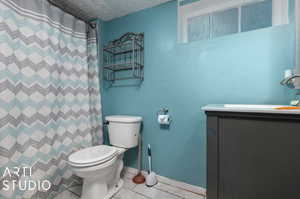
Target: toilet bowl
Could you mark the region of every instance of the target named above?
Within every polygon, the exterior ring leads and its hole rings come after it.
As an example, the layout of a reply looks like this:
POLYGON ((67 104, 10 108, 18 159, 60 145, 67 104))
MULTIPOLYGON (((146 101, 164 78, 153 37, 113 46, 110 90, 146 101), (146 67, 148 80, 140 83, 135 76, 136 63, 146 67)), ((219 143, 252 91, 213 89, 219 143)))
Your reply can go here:
POLYGON ((99 145, 100 146, 90 147, 76 152, 69 156, 69 164, 72 168, 73 172, 79 177, 83 178, 82 199, 86 199, 103 198, 107 199, 115 193, 121 188, 123 183, 120 179, 120 174, 123 168, 123 155, 126 150, 124 149, 111 146, 99 145))
POLYGON ((137 140, 140 134, 140 126, 142 119, 141 117, 125 116, 110 116, 105 118, 109 122, 108 127, 108 132, 110 140, 110 144, 114 146, 101 145, 90 147, 80 150, 72 154, 68 158, 68 163, 75 175, 83 178, 83 186, 81 199, 109 199, 123 187, 123 180, 119 177, 123 168, 123 157, 126 150, 137 146, 137 140))

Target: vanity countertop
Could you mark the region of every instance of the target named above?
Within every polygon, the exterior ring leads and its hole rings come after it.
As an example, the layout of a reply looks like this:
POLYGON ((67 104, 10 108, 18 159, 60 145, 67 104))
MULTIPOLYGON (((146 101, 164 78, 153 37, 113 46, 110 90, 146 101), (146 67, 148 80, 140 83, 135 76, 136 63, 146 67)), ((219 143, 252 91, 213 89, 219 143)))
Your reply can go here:
POLYGON ((236 104, 212 104, 214 105, 209 105, 202 107, 202 110, 206 111, 223 112, 236 112, 255 113, 262 113, 281 114, 299 114, 300 116, 300 110, 279 110, 275 108, 284 107, 289 107, 291 106, 283 105, 256 105, 236 104))

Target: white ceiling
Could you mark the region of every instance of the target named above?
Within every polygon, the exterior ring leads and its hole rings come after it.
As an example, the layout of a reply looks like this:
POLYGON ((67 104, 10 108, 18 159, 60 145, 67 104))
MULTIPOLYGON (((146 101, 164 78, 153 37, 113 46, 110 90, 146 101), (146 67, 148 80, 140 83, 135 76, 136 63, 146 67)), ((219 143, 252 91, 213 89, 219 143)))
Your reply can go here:
POLYGON ((65 2, 66 3, 71 5, 72 6, 79 8, 86 13, 92 18, 99 18, 105 21, 111 20, 120 17, 136 12, 140 10, 156 6, 157 5, 170 1, 171 0, 64 0, 65 2))

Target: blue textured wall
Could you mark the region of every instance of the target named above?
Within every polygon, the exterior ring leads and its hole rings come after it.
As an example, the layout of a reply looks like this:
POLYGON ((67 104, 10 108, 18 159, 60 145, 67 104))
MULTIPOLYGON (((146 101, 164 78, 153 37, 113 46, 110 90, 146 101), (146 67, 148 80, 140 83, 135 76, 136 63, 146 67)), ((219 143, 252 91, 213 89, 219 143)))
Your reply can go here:
MULTIPOLYGON (((148 143, 152 144, 154 158, 153 163, 154 170, 161 175, 196 185, 206 186, 206 155, 205 116, 201 109, 205 104, 231 103, 284 104, 288 102, 287 96, 290 92, 279 85, 284 69, 294 67, 294 52, 293 43, 294 29, 293 25, 287 25, 227 36, 208 41, 193 42, 189 44, 177 44, 177 5, 175 0, 171 2, 105 23, 104 28, 104 40, 108 41, 117 38, 127 32, 145 32, 145 79, 141 87, 130 87, 104 88, 102 95, 104 115, 119 114, 125 114, 140 115, 144 117, 144 128, 143 132, 144 146, 148 143), (169 130, 160 129, 156 121, 156 112, 162 107, 168 107, 173 118, 173 122, 169 130)), ((126 154, 126 164, 135 167, 135 156, 132 151, 126 154)))

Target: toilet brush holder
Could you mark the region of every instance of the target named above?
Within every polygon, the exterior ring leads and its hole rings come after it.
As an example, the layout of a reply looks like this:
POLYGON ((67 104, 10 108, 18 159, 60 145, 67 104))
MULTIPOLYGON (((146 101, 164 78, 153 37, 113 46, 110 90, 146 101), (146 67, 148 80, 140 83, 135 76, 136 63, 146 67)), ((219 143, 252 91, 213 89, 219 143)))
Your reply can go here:
POLYGON ((148 155, 148 165, 149 163, 148 167, 149 165, 148 175, 146 177, 146 186, 151 187, 157 184, 158 183, 155 172, 152 171, 152 158, 151 147, 149 143, 148 146, 148 151, 147 149, 148 155))
POLYGON ((151 187, 157 184, 158 183, 155 172, 153 172, 149 173, 146 177, 146 185, 147 187, 151 187))

